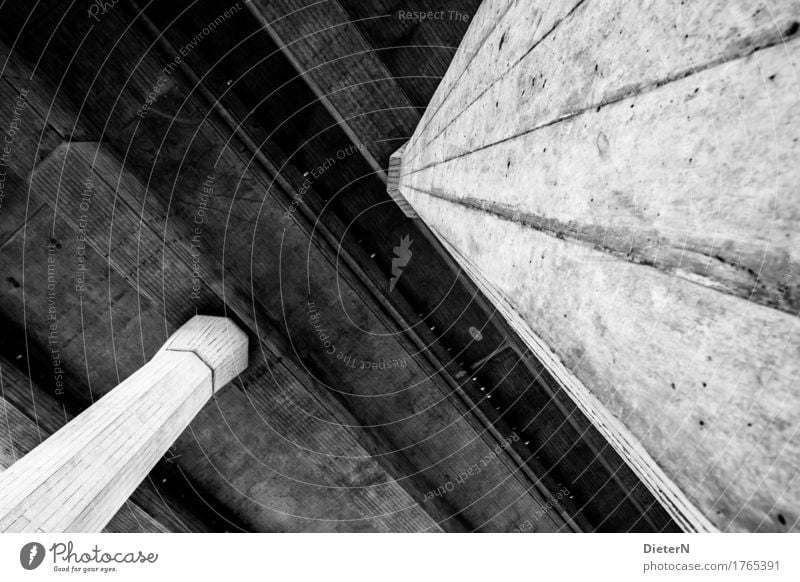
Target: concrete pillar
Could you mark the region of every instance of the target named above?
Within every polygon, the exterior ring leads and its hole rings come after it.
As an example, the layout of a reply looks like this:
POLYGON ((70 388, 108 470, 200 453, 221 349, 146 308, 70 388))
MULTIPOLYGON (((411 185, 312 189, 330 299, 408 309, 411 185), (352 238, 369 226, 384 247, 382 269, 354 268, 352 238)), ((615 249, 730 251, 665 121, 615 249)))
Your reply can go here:
POLYGON ((220 389, 247 367, 248 343, 246 335, 230 320, 218 317, 196 316, 174 333, 152 360, 0 475, 0 532, 99 532, 108 522, 209 399, 220 389))
POLYGON ((672 2, 521 2, 497 0, 482 5, 411 139, 391 160, 388 190, 409 217, 419 216, 485 292, 545 366, 685 530, 782 531, 800 528, 799 443, 794 434, 800 420, 800 339, 796 318, 800 305, 800 198, 797 191, 800 120, 794 73, 800 54, 797 3, 778 0, 768 16, 714 0, 689 11, 672 2))

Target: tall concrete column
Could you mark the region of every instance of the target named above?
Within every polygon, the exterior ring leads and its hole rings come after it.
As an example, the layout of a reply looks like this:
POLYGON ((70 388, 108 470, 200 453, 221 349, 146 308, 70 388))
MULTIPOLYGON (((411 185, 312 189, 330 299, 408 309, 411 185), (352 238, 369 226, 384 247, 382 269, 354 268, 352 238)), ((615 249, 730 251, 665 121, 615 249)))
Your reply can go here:
POLYGON ((800 529, 800 500, 797 427, 800 422, 800 335, 796 326, 800 302, 799 170, 800 124, 795 71, 800 58, 797 2, 777 0, 766 14, 737 2, 704 2, 687 11, 674 2, 484 1, 411 139, 391 160, 388 189, 409 217, 421 218, 526 342, 531 351, 685 530, 783 531, 800 529))
POLYGON ((167 450, 212 396, 247 367, 248 343, 246 336, 230 319, 197 315, 174 333, 152 360, 0 475, 0 532, 98 532, 106 525, 167 450))

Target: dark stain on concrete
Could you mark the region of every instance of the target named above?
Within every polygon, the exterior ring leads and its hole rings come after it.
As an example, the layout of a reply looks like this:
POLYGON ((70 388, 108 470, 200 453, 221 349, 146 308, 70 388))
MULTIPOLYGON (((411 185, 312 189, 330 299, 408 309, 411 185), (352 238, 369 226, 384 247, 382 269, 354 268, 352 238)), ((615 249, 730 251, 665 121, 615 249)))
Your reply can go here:
POLYGON ((606 135, 602 131, 598 133, 596 140, 596 144, 600 158, 604 160, 607 159, 608 152, 609 148, 609 141, 606 135))
POLYGON ((456 198, 440 189, 432 191, 417 190, 436 198, 528 227, 558 239, 578 241, 610 255, 610 260, 621 260, 655 268, 704 286, 794 315, 800 308, 800 280, 787 285, 783 280, 785 272, 791 272, 791 258, 787 252, 775 250, 769 264, 764 263, 763 252, 758 249, 741 250, 741 255, 730 245, 721 247, 710 244, 708 240, 700 238, 690 238, 677 242, 661 235, 656 229, 644 224, 636 228, 617 226, 611 228, 603 224, 583 224, 576 221, 566 221, 521 211, 511 206, 476 198, 456 198))

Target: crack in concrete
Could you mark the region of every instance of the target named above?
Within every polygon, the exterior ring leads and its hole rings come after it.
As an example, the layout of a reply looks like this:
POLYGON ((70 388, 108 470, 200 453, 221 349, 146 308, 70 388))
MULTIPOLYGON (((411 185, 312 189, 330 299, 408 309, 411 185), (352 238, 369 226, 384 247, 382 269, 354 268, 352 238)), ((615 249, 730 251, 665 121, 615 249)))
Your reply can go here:
MULTIPOLYGON (((543 36, 528 48, 525 53, 505 70, 459 112, 433 137, 422 146, 414 157, 420 155, 428 145, 438 138, 444 132, 464 113, 501 81, 512 70, 543 42, 566 20, 571 17, 586 0, 579 0, 565 16, 557 20, 543 36)), ((496 27, 496 23, 500 22, 511 7, 510 3, 503 14, 495 20, 495 24, 474 52, 473 56, 478 54, 496 27)), ((442 108, 452 93, 452 89, 433 113, 425 126, 421 129, 420 134, 424 132, 442 108)), ((454 88, 458 86, 461 79, 465 74, 474 60, 474 57, 467 65, 452 86, 454 88)))

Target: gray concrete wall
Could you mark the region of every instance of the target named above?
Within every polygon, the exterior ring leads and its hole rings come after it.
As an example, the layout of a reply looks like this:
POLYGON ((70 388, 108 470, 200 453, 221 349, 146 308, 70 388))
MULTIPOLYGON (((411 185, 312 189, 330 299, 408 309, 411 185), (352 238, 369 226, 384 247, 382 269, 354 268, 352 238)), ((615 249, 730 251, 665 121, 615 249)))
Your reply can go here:
POLYGON ((485 1, 429 107, 402 154, 396 188, 494 300, 540 358, 545 359, 572 396, 687 529, 797 531, 800 514, 800 395, 796 383, 800 369, 800 342, 796 317, 800 303, 799 167, 800 114, 798 84, 800 3, 781 0, 762 5, 741 1, 676 2, 485 1))

